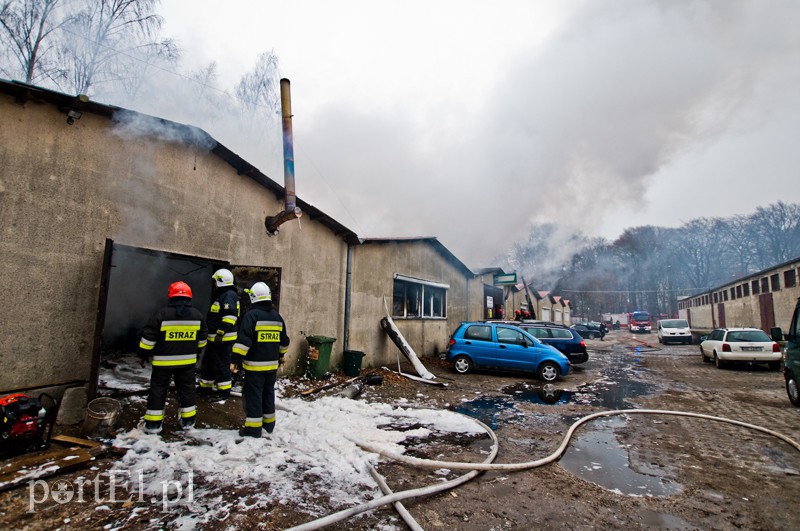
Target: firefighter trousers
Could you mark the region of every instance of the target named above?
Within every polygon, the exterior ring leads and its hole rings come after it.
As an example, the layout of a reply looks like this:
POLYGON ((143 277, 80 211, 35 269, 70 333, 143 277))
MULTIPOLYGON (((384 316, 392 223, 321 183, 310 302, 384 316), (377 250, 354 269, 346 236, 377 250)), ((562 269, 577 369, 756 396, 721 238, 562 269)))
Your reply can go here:
POLYGON ((177 393, 180 407, 179 411, 182 425, 189 423, 196 414, 195 389, 195 365, 175 368, 156 367, 152 368, 150 387, 147 404, 147 410, 145 416, 146 421, 159 423, 163 421, 168 389, 171 381, 174 378, 177 393))
POLYGON ((206 348, 201 364, 200 375, 200 385, 201 389, 216 390, 225 392, 229 392, 232 386, 232 379, 230 369, 230 365, 232 346, 232 342, 224 342, 219 345, 210 340, 206 348))
POLYGON ((243 387, 243 402, 245 414, 245 431, 260 437, 262 428, 269 433, 273 432, 275 425, 275 386, 277 379, 277 369, 268 371, 245 371, 245 375, 243 387))

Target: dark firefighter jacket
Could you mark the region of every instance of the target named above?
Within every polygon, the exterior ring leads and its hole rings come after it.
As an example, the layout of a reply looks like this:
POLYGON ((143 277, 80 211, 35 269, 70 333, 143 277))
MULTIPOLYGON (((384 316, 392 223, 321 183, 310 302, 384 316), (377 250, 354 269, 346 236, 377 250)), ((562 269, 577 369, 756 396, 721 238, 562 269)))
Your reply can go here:
POLYGON ((216 299, 212 304, 207 315, 207 321, 210 335, 214 335, 219 334, 223 336, 223 342, 231 342, 236 341, 237 337, 236 327, 239 315, 240 307, 239 298, 235 286, 227 286, 219 289, 216 299))
POLYGON ((235 357, 233 362, 241 362, 242 367, 248 371, 273 371, 278 369, 279 363, 288 349, 289 341, 284 320, 274 308, 271 301, 255 303, 242 319, 239 331, 239 337, 232 350, 235 357))
POLYGON ((152 357, 152 367, 173 368, 180 368, 194 365, 197 361, 198 351, 206 346, 208 331, 205 320, 200 312, 191 306, 191 302, 187 299, 176 298, 170 300, 168 305, 158 311, 143 328, 139 345, 141 358, 147 358, 152 357))

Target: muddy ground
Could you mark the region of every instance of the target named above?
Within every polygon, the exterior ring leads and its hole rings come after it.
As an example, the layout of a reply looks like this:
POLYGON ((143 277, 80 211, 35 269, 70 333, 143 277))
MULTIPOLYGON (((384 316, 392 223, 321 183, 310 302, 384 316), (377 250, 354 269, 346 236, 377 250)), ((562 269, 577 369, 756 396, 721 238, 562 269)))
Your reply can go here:
MULTIPOLYGON (((404 501, 404 505, 424 529, 579 529, 602 528, 654 529, 797 529, 800 521, 800 453, 784 441, 746 428, 702 419, 668 416, 635 415, 597 420, 578 428, 573 444, 558 463, 519 472, 487 472, 449 492, 404 501)), ((791 406, 786 396, 781 373, 759 366, 741 366, 721 370, 702 361, 698 346, 660 346, 653 334, 633 337, 622 331, 614 331, 603 341, 589 341, 590 361, 550 387, 524 375, 480 372, 462 376, 455 374, 439 359, 423 360, 432 372, 450 380, 447 388, 430 387, 383 371, 384 385, 365 388, 360 400, 394 403, 404 399, 417 406, 452 409, 479 419, 494 430, 500 443, 496 463, 528 462, 553 453, 574 420, 597 411, 632 408, 676 410, 719 416, 759 425, 800 440, 800 409, 791 406)), ((130 518, 131 504, 46 504, 29 514, 27 487, 0 493, 0 529, 174 529, 176 515, 143 511, 138 518, 130 518)), ((315 519, 290 502, 262 510, 231 513, 224 522, 212 522, 203 528, 252 529, 283 529, 315 519)), ((483 461, 490 446, 487 437, 476 440, 444 440, 408 448, 409 455, 446 460, 483 461)), ((393 490, 400 491, 441 482, 442 475, 388 463, 379 469, 393 490)), ((393 508, 385 508, 333 525, 329 529, 406 529, 393 508)), ((240 403, 232 399, 228 403, 201 405, 200 426, 224 426, 240 416, 240 403)), ((143 413, 143 403, 134 401, 126 409, 119 429, 132 428, 143 413)), ((62 476, 69 481, 108 469, 114 457, 99 458, 91 468, 62 476)), ((306 379, 290 379, 284 391, 287 397, 312 385, 306 379)), ((332 381, 346 379, 339 373, 332 381)), ((330 507, 331 513, 344 507, 330 507)))

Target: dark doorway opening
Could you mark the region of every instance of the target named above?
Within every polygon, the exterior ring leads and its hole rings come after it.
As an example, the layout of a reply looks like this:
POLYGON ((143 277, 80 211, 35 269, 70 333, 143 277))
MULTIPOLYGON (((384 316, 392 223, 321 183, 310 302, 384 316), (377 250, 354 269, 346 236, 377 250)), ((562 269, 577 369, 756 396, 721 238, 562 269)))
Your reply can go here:
POLYGON ((503 306, 504 300, 504 296, 503 289, 497 287, 484 284, 484 288, 483 319, 502 319, 504 312, 503 306))
POLYGON ((232 270, 240 298, 242 315, 250 307, 249 296, 243 291, 257 281, 265 281, 272 291, 273 299, 277 305, 280 299, 280 268, 257 266, 237 266, 224 262, 206 258, 129 246, 107 240, 100 294, 97 329, 91 381, 93 385, 89 396, 96 396, 101 369, 126 374, 132 373, 119 370, 117 364, 135 359, 142 328, 154 313, 167 303, 168 286, 175 281, 185 281, 192 288, 193 306, 205 315, 210 306, 213 294, 212 273, 222 267, 232 270))
POLYGON ((177 281, 185 281, 192 289, 193 305, 204 313, 211 303, 212 275, 217 268, 226 266, 226 264, 205 259, 121 245, 112 242, 112 247, 104 324, 102 329, 101 358, 135 352, 139 341, 141 329, 154 312, 166 304, 169 285, 177 281))

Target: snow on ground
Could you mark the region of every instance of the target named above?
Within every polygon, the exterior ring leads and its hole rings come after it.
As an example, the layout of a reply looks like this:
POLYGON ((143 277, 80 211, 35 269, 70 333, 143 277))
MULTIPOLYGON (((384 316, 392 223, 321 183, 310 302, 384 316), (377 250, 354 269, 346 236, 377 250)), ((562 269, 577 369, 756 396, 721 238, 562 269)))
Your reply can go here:
POLYGON ((100 366, 98 384, 101 390, 106 389, 118 391, 140 391, 148 389, 149 385, 151 370, 150 366, 141 367, 138 358, 132 354, 128 354, 113 361, 100 366))
POLYGON ((235 506, 238 511, 272 502, 291 502, 313 514, 321 514, 324 510, 314 505, 313 498, 323 491, 332 505, 351 506, 373 498, 380 493, 368 471, 368 464, 377 464, 380 456, 362 451, 350 438, 356 438, 393 452, 404 453, 402 442, 410 438, 423 438, 444 433, 458 433, 471 436, 485 433, 483 429, 471 419, 450 411, 415 409, 332 396, 311 401, 288 399, 279 401, 275 433, 258 439, 239 436, 236 430, 195 429, 180 440, 171 442, 135 429, 118 436, 113 445, 131 448, 115 465, 114 469, 131 478, 133 490, 140 481, 146 496, 160 499, 165 485, 177 482, 186 485, 191 475, 194 485, 202 477, 202 488, 194 487, 192 509, 196 514, 182 517, 181 527, 189 528, 195 524, 222 517, 235 506), (259 493, 241 501, 225 499, 223 493, 231 488, 242 489, 249 493, 259 493))

